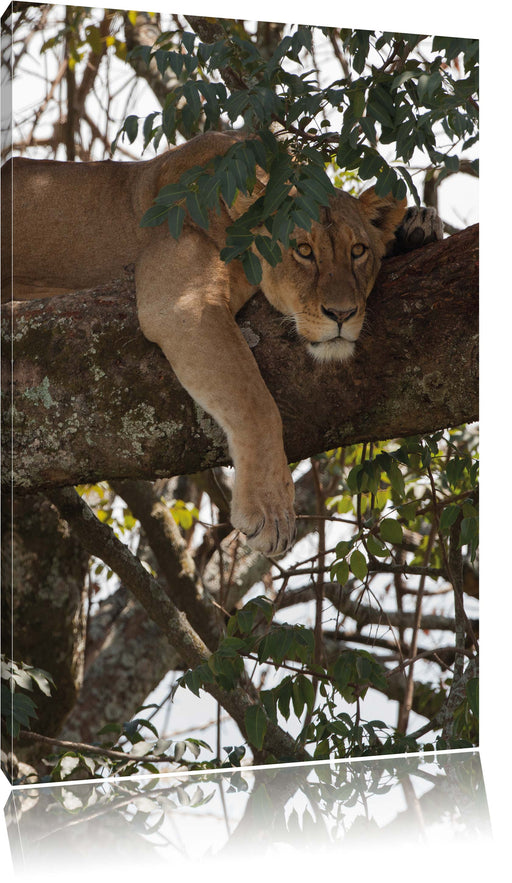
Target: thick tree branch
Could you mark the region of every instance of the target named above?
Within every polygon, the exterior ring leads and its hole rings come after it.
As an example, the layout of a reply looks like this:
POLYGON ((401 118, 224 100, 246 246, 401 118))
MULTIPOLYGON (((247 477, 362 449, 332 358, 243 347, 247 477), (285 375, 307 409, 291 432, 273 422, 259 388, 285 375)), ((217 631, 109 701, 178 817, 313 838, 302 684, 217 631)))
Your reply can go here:
POLYGON ((192 627, 199 633, 212 649, 216 649, 222 630, 222 624, 218 609, 212 602, 211 596, 204 590, 184 541, 169 509, 157 496, 151 482, 141 482, 126 481, 113 483, 114 490, 125 500, 134 516, 140 521, 158 565, 159 570, 167 584, 169 596, 180 610, 184 611, 192 627))
MULTIPOLYGON (((196 471, 229 462, 223 432, 184 392, 158 347, 147 342, 138 328, 131 280, 124 280, 97 291, 4 306, 3 332, 4 381, 10 405, 3 409, 4 440, 13 428, 12 446, 3 442, 3 477, 20 490, 31 491, 110 478, 149 478, 196 471)), ((286 451, 291 462, 344 444, 422 433, 475 420, 478 412, 478 230, 475 226, 444 241, 386 261, 368 303, 368 318, 353 361, 342 366, 315 365, 292 330, 259 294, 239 314, 238 321, 283 416, 286 451)))
POLYGON ((146 612, 134 598, 131 598, 106 634, 102 647, 88 666, 82 686, 72 710, 61 728, 52 730, 50 734, 74 741, 94 741, 100 729, 109 723, 127 720, 132 716, 136 708, 143 705, 146 698, 168 671, 178 668, 181 664, 181 658, 158 625, 147 616, 146 612))

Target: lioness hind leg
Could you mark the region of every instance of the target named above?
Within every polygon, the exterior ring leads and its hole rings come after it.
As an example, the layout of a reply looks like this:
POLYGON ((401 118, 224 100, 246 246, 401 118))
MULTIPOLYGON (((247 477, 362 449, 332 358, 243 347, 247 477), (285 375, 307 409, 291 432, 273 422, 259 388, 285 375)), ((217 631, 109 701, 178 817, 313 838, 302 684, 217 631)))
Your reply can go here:
POLYGON ((228 270, 211 243, 193 232, 184 234, 176 244, 168 239, 157 241, 145 251, 137 263, 135 275, 138 311, 141 328, 146 337, 160 346, 182 385, 202 408, 210 414, 225 431, 235 471, 231 517, 233 526, 243 532, 254 549, 270 555, 282 554, 292 543, 295 535, 294 488, 283 447, 281 419, 277 407, 260 374, 253 356, 234 319, 227 302, 228 270))
POLYGON ((410 251, 422 246, 443 239, 443 222, 433 207, 412 207, 408 208, 400 224, 395 233, 395 241, 393 249, 394 255, 410 251))

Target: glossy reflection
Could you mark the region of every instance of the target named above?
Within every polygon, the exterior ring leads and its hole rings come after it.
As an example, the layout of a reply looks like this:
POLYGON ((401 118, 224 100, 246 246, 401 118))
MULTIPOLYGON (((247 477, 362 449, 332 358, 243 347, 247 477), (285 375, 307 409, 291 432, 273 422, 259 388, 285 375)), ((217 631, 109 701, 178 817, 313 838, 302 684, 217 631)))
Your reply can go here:
POLYGON ((464 841, 473 848, 490 837, 490 824, 479 754, 471 751, 405 758, 393 757, 360 761, 282 767, 108 782, 63 784, 49 787, 18 789, 10 794, 5 810, 15 880, 42 877, 75 879, 86 866, 88 879, 110 867, 187 870, 208 865, 219 869, 223 860, 241 862, 249 870, 283 856, 290 871, 320 853, 336 861, 352 854, 369 857, 375 847, 408 845, 428 855, 425 847, 464 841))

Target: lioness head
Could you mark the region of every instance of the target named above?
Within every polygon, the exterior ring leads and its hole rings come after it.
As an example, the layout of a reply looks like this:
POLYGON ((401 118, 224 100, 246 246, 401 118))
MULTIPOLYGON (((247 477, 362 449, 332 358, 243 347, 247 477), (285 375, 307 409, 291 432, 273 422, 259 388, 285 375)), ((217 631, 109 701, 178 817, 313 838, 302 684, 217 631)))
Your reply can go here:
POLYGON ((268 300, 278 311, 293 318, 299 335, 306 341, 310 352, 317 360, 344 360, 351 356, 364 321, 366 300, 376 280, 384 254, 405 211, 405 201, 397 201, 391 196, 379 198, 372 187, 357 199, 340 190, 331 199, 329 207, 322 210, 319 222, 313 222, 310 232, 296 228, 293 235, 297 247, 283 251, 283 261, 274 267, 263 261, 263 277, 261 287, 268 300))

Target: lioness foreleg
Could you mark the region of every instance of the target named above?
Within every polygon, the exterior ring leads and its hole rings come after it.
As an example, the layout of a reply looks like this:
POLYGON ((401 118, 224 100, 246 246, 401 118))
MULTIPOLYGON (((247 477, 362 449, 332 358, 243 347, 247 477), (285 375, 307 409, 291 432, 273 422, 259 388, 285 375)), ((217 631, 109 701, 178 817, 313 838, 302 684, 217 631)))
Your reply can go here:
POLYGON ((294 488, 283 447, 281 418, 278 409, 260 374, 253 356, 234 319, 228 303, 229 280, 227 267, 219 260, 217 249, 204 237, 191 232, 182 236, 177 244, 166 238, 157 242, 142 255, 136 266, 136 284, 139 319, 143 334, 161 347, 181 383, 198 404, 218 422, 226 434, 235 472, 231 517, 233 525, 244 533, 252 547, 266 554, 275 555, 284 552, 292 543, 295 535, 294 488))

